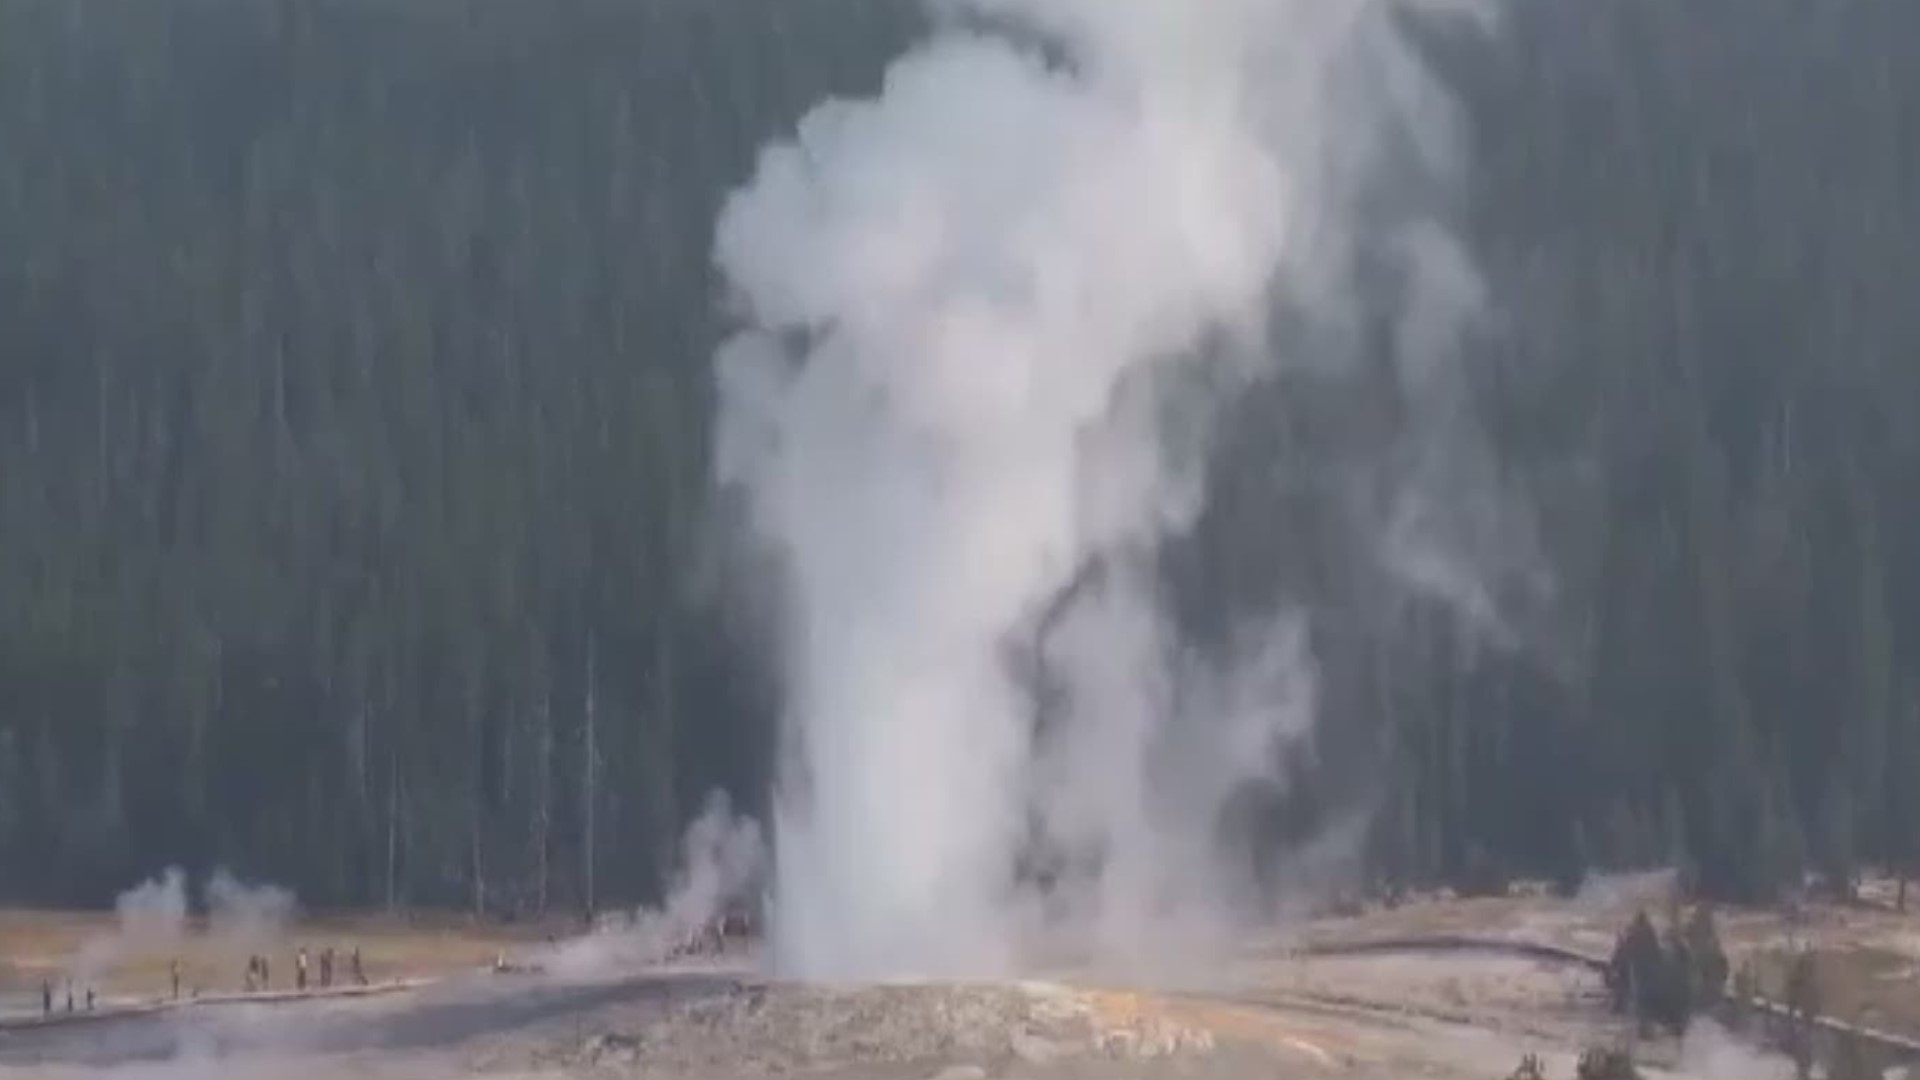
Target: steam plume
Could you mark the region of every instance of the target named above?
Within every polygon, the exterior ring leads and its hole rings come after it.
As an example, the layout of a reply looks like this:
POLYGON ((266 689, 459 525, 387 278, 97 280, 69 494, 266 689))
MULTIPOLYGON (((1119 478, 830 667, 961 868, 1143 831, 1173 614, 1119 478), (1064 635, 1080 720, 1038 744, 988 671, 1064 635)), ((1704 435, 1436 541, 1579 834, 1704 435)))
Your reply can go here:
POLYGON ((762 888, 766 856, 760 824, 735 812, 726 792, 716 790, 708 795, 703 812, 685 831, 674 878, 664 901, 658 908, 641 910, 621 923, 560 945, 547 966, 561 976, 590 976, 637 963, 654 963, 670 957, 674 948, 687 942, 733 909, 757 906, 757 892, 762 888))
MULTIPOLYGON (((86 940, 69 964, 69 975, 82 983, 96 979, 130 958, 175 953, 188 930, 190 900, 188 876, 178 867, 171 867, 120 894, 116 900, 116 923, 113 930, 86 940)), ((212 933, 235 945, 255 946, 273 939, 293 916, 296 904, 293 892, 271 884, 245 884, 225 868, 217 868, 204 885, 203 898, 212 933)))
MULTIPOLYGON (((1154 559, 1160 540, 1191 525, 1201 507, 1205 436, 1220 401, 1284 363, 1266 343, 1266 321, 1278 303, 1339 317, 1352 268, 1357 210, 1406 131, 1426 157, 1446 148, 1444 116, 1388 5, 1370 0, 943 0, 931 38, 892 66, 876 99, 822 103, 788 140, 766 148, 753 179, 722 211, 715 252, 747 325, 721 352, 720 477, 750 493, 753 522, 783 559, 789 757, 777 816, 776 945, 782 964, 812 975, 992 971, 1016 965, 1024 898, 1014 867, 1036 841, 1061 854, 1048 886, 1109 951, 1127 951, 1173 920, 1207 925, 1232 885, 1212 840, 1224 801, 1247 783, 1268 779, 1281 751, 1311 728, 1312 662, 1298 613, 1249 630, 1240 657, 1211 665, 1188 656, 1163 616, 1154 559), (1025 650, 1040 674, 1023 681, 1009 657, 1025 650)), ((1467 290, 1434 285, 1405 337, 1438 351, 1467 290)), ((1437 273, 1458 273, 1458 261, 1427 257, 1437 273)))
POLYGON ((294 916, 296 905, 294 894, 285 888, 269 884, 255 884, 242 881, 224 868, 219 868, 208 880, 204 888, 204 898, 212 932, 236 946, 257 947, 278 937, 294 916))
POLYGON ((130 956, 171 948, 184 934, 188 910, 188 898, 185 873, 177 867, 169 867, 160 874, 125 891, 115 899, 116 925, 113 932, 97 936, 83 944, 69 966, 69 975, 79 982, 90 982, 130 956))

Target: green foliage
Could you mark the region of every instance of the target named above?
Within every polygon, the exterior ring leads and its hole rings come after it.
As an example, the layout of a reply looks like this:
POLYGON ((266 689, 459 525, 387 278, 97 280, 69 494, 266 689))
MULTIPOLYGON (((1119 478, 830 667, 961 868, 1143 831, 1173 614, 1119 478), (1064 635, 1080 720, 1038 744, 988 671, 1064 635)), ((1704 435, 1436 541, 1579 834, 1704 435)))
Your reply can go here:
POLYGON ((1692 996, 1694 1001, 1704 1004, 1719 1001, 1726 992, 1730 965, 1719 937, 1710 905, 1702 904, 1695 907, 1686 924, 1684 939, 1692 966, 1692 996))
POLYGON ((1811 949, 1804 948, 1795 953, 1788 972, 1784 1000, 1789 1013, 1788 1050, 1795 1061, 1798 1073, 1803 1078, 1810 1074, 1815 1052, 1814 1032, 1816 1019, 1822 1015, 1824 1006, 1815 957, 1811 949))
POLYGON ((1684 1034, 1697 1008, 1713 1000, 1704 991, 1713 973, 1717 971, 1722 985, 1725 978, 1725 959, 1718 955, 1719 946, 1710 922, 1699 928, 1705 934, 1696 941, 1708 951, 1702 955, 1691 932, 1685 936, 1675 931, 1663 942, 1645 912, 1641 910, 1619 935, 1605 975, 1615 1013, 1634 1017, 1643 1028, 1656 1025, 1677 1034, 1684 1034))

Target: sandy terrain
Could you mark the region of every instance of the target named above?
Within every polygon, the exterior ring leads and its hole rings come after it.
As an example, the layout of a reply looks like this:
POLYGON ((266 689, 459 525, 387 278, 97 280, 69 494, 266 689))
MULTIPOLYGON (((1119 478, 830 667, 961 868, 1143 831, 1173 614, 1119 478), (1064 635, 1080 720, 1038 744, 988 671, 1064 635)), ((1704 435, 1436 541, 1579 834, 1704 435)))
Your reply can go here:
MULTIPOLYGON (((1505 1035, 1366 1002, 1375 990, 1394 991, 1390 959, 1360 961, 1252 961, 1237 985, 1170 995, 1056 982, 818 987, 762 980, 748 968, 668 971, 564 983, 534 975, 470 975, 389 999, 264 1006, 203 1006, 163 1014, 12 1033, 0 1040, 0 1077, 213 1077, 442 1076, 659 1078, 805 1076, 829 1080, 908 1078, 1226 1076, 1479 1076, 1496 1063, 1502 1075, 1519 1055, 1505 1035), (1273 979, 1252 969, 1273 967, 1273 979)), ((1483 978, 1494 984, 1533 976, 1497 958, 1483 978)), ((1452 972, 1435 971, 1430 1004, 1445 1004, 1452 972)))
MULTIPOLYGON (((1142 990, 1115 976, 1066 969, 1027 983, 824 987, 787 983, 760 977, 750 956, 702 967, 638 968, 594 978, 472 972, 509 942, 447 927, 421 936, 361 937, 396 965, 413 956, 417 971, 468 972, 381 999, 242 1006, 196 1006, 159 1015, 0 1035, 0 1080, 22 1077, 263 1077, 493 1077, 510 1080, 809 1077, 818 1080, 1074 1080, 1079 1077, 1490 1078, 1507 1077, 1524 1053, 1538 1053, 1553 1077, 1570 1077, 1582 1047, 1632 1039, 1605 1013, 1596 974, 1580 964, 1500 953, 1396 951, 1361 955, 1306 955, 1303 947, 1438 934, 1554 944, 1603 955, 1636 906, 1665 918, 1658 883, 1613 883, 1579 899, 1437 900, 1306 923, 1201 966, 1204 974, 1142 990)), ((1773 915, 1734 915, 1725 920, 1734 951, 1764 960, 1792 933, 1847 956, 1850 949, 1920 965, 1920 930, 1901 915, 1821 910, 1794 926, 1773 915)), ((1762 1059, 1708 1023, 1686 1040, 1636 1044, 1648 1076, 1757 1080, 1782 1074, 1784 1062, 1762 1059)), ((1900 1012, 1913 991, 1902 967, 1886 967, 1876 983, 1883 1012, 1900 1012)))

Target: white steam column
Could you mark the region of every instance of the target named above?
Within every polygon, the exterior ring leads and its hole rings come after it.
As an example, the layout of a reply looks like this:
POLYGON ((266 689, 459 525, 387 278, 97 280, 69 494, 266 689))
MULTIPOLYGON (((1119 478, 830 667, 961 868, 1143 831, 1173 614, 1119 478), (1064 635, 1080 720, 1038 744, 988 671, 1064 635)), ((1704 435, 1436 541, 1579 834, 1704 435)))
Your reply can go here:
POLYGON ((995 973, 1014 966, 1022 904, 1011 875, 1030 811, 1060 840, 1105 854, 1084 898, 1088 918, 1117 948, 1169 905, 1200 897, 1211 820, 1235 780, 1267 770, 1275 743, 1306 731, 1312 672, 1290 632, 1249 651, 1260 676, 1220 672, 1222 687, 1261 686, 1259 703, 1226 691, 1180 698, 1239 710, 1231 723, 1184 715, 1169 692, 1174 649, 1141 560, 1199 511, 1196 469, 1165 450, 1168 407, 1208 374, 1211 400, 1280 361, 1258 342, 1277 287, 1322 304, 1343 281, 1348 185, 1371 164, 1386 121, 1430 96, 1382 6, 1369 0, 951 0, 932 39, 894 64, 876 100, 821 104, 790 139, 769 147, 718 223, 717 258, 749 324, 720 355, 722 481, 749 491, 755 527, 781 557, 790 763, 781 776, 774 932, 782 965, 810 976, 995 973), (1111 567, 1044 649, 1066 691, 1054 737, 1035 745, 1032 700, 1008 669, 1009 650, 1095 559, 1111 567))

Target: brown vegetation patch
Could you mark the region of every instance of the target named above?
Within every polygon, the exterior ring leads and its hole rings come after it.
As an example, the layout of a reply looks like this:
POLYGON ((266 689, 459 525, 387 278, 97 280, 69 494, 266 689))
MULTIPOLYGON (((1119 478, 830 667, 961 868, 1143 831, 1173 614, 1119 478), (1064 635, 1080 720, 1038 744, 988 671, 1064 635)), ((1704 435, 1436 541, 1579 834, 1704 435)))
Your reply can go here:
MULTIPOLYGON (((181 962, 182 995, 228 993, 242 989, 247 956, 256 952, 268 954, 274 989, 293 987, 296 950, 308 948, 312 978, 318 979, 319 951, 332 946, 338 955, 335 983, 350 979, 345 957, 358 946, 368 980, 375 982, 434 977, 486 966, 502 952, 542 939, 547 930, 530 924, 503 926, 448 916, 398 917, 371 915, 314 917, 277 930, 269 940, 245 941, 214 934, 202 919, 189 920, 185 934, 174 943, 133 944, 118 952, 97 979, 96 990, 105 1000, 148 1001, 171 995, 171 964, 181 962)), ((43 978, 54 983, 57 1009, 64 1007, 64 979, 87 943, 112 938, 118 926, 112 914, 0 909, 0 994, 38 996, 43 978)))

